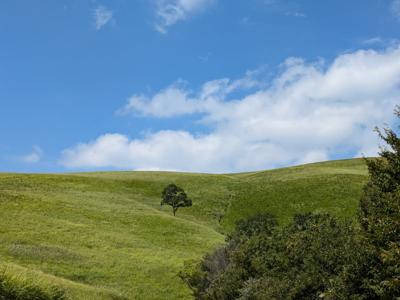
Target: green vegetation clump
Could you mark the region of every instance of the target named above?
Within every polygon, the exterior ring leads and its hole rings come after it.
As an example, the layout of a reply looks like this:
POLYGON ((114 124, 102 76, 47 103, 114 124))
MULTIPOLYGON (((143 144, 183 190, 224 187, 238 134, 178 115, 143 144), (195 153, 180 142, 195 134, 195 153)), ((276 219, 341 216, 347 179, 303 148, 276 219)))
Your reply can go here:
MULTIPOLYGON (((363 232, 373 247, 374 255, 376 259, 375 263, 371 266, 372 270, 366 278, 367 284, 380 299, 400 299, 400 139, 394 131, 386 127, 383 133, 377 129, 379 135, 388 146, 380 151, 381 160, 371 160, 367 162, 370 175, 370 179, 364 190, 360 203, 359 219, 363 232)), ((396 114, 400 119, 400 111, 398 107, 396 114)))
MULTIPOLYGON (((234 233, 227 237, 227 245, 206 256, 200 264, 180 274, 192 289, 196 299, 250 299, 254 300, 275 299, 364 299, 357 294, 350 298, 347 292, 345 297, 338 297, 337 287, 342 287, 341 277, 348 271, 348 264, 362 262, 369 254, 368 249, 350 222, 340 221, 328 214, 311 213, 296 215, 291 223, 283 227, 278 227, 275 218, 268 214, 261 214, 239 222, 234 233)), ((362 293, 362 285, 359 285, 361 291, 356 291, 362 293)), ((356 267, 362 269, 362 264, 356 267)))
POLYGON ((3 300, 66 300, 68 299, 64 291, 60 288, 53 286, 49 286, 45 284, 37 282, 31 279, 23 278, 19 276, 12 275, 5 270, 7 269, 0 270, 0 299, 3 300))

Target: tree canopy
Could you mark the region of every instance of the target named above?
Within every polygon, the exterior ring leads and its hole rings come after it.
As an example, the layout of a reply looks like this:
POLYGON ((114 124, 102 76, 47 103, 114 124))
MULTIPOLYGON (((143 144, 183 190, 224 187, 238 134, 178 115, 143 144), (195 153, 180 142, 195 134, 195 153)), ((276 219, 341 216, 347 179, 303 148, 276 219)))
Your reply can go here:
MULTIPOLYGON (((394 296, 400 297, 400 139, 394 130, 386 127, 383 130, 375 129, 387 146, 381 148, 380 155, 380 159, 368 159, 367 163, 370 176, 370 180, 365 187, 363 195, 360 202, 359 221, 366 236, 373 246, 376 253, 377 261, 373 271, 369 277, 368 284, 374 291, 378 295, 383 299, 395 299, 394 296)), ((400 118, 400 111, 398 106, 394 113, 400 118)))
POLYGON ((184 190, 176 185, 174 184, 168 184, 170 185, 166 186, 162 192, 162 197, 161 206, 166 205, 168 205, 172 207, 173 215, 175 216, 176 215, 176 211, 181 207, 188 207, 192 206, 192 200, 188 198, 188 197, 184 190))

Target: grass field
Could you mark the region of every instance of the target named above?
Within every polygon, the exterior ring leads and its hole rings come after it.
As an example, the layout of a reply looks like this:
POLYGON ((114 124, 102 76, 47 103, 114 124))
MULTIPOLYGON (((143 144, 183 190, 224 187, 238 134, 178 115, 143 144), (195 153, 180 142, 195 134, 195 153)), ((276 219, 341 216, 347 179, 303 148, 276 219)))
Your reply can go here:
POLYGON ((367 179, 367 172, 363 160, 353 160, 335 161, 261 172, 219 175, 160 172, 103 172, 57 175, 0 174, 0 255, 3 272, 34 279, 40 284, 61 286, 72 299, 191 299, 190 291, 177 275, 186 260, 198 260, 207 252, 224 242, 224 234, 232 229, 236 220, 261 211, 268 211, 276 215, 283 225, 295 212, 326 211, 341 217, 354 217, 363 185, 367 179), (164 186, 170 183, 175 183, 184 188, 193 201, 193 207, 179 210, 175 218, 168 207, 160 207, 160 194, 164 186))

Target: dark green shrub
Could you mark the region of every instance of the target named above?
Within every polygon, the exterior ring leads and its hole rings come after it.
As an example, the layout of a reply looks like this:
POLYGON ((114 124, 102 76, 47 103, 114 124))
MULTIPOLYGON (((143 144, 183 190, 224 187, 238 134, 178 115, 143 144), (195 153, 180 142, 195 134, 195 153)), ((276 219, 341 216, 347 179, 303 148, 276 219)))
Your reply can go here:
POLYGON ((365 292, 364 289, 353 289, 351 285, 339 291, 335 286, 345 284, 347 267, 352 263, 360 272, 366 270, 362 266, 369 266, 363 262, 370 258, 369 248, 364 245, 364 241, 351 223, 339 220, 327 214, 309 214, 295 215, 292 223, 282 228, 277 228, 275 219, 269 215, 258 215, 246 221, 238 222, 237 228, 228 238, 227 245, 204 258, 200 265, 186 279, 192 288, 197 299, 323 299, 339 299, 339 294, 345 295, 342 299, 351 299, 349 295, 352 294, 353 299, 364 299, 356 297, 365 292))
MULTIPOLYGON (((363 195, 360 202, 359 217, 359 221, 364 231, 366 237, 374 247, 376 260, 375 264, 371 266, 371 271, 365 276, 366 284, 382 299, 393 299, 400 298, 400 139, 394 130, 386 128, 382 131, 376 129, 378 133, 387 146, 381 149, 380 153, 381 159, 371 159, 367 160, 370 177, 368 184, 365 187, 363 195)), ((400 117, 399 106, 396 111, 397 116, 400 117)))

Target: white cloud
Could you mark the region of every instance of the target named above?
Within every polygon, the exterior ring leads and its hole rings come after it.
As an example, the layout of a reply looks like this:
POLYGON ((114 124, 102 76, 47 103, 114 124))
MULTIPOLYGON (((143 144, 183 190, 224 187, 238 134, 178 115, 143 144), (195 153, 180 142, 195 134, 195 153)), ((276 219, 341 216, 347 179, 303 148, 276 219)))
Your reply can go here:
POLYGON ((307 15, 301 12, 297 11, 289 11, 288 13, 287 11, 285 15, 288 16, 290 16, 300 18, 306 18, 307 16, 307 15))
POLYGON ((391 7, 392 12, 395 17, 399 20, 400 20, 400 0, 393 0, 391 7))
POLYGON ((166 33, 168 28, 169 27, 181 21, 185 20, 194 14, 202 11, 212 4, 215 0, 156 0, 156 11, 157 21, 155 25, 155 29, 161 33, 166 33))
POLYGON ((399 45, 399 41, 398 39, 390 38, 385 38, 377 36, 375 37, 368 38, 362 41, 362 44, 369 46, 392 47, 396 47, 396 45, 399 45))
POLYGON ((179 86, 179 84, 174 84, 163 90, 162 90, 150 98, 143 95, 135 95, 131 97, 125 107, 116 112, 120 114, 140 114, 146 116, 169 117, 195 112, 196 108, 196 104, 195 99, 191 100, 189 97, 189 93, 179 86))
POLYGON ((94 23, 96 30, 99 30, 113 19, 113 11, 105 7, 106 6, 99 5, 98 7, 94 9, 93 14, 94 19, 94 23))
POLYGON ((305 154, 305 156, 301 158, 301 159, 296 162, 299 164, 305 164, 309 163, 325 161, 329 159, 328 154, 326 150, 314 150, 316 151, 311 151, 305 154))
POLYGON ((196 134, 184 131, 161 131, 149 134, 142 138, 131 139, 121 134, 106 134, 89 143, 81 144, 64 151, 62 158, 62 165, 72 168, 106 168, 178 170, 212 172, 224 172, 256 170, 341 157, 376 154, 378 143, 373 127, 392 120, 394 106, 400 102, 400 47, 393 47, 385 50, 362 50, 341 55, 329 64, 322 62, 308 63, 300 59, 290 58, 283 63, 278 74, 272 81, 260 84, 253 73, 249 73, 241 80, 220 79, 204 83, 196 94, 181 85, 173 85, 150 97, 134 96, 122 110, 126 113, 163 118, 196 113, 201 113, 198 121, 209 127, 209 134, 196 134), (232 93, 241 89, 242 96, 235 98, 232 93))
POLYGON ((263 86, 263 83, 257 78, 262 69, 247 72, 243 78, 235 80, 225 78, 209 81, 203 84, 199 93, 192 93, 185 89, 185 83, 181 80, 158 92, 151 97, 143 95, 134 95, 130 98, 125 106, 117 111, 118 114, 125 115, 130 114, 165 118, 194 113, 203 113, 213 109, 214 106, 228 95, 238 90, 244 90, 263 86))
POLYGON ((34 146, 32 152, 26 155, 25 155, 20 158, 21 160, 22 161, 26 163, 36 163, 40 162, 43 153, 42 149, 38 146, 34 146))
POLYGON ((385 41, 383 38, 382 38, 378 36, 370 38, 369 38, 362 41, 363 44, 368 45, 380 45, 386 42, 385 41))
POLYGON ((299 6, 295 1, 289 2, 290 1, 274 0, 264 0, 264 4, 268 6, 270 10, 280 14, 282 14, 289 17, 302 18, 307 18, 307 14, 304 13, 299 6))
POLYGON ((63 164, 69 167, 88 167, 99 166, 123 168, 129 168, 135 165, 135 169, 158 170, 176 170, 180 169, 182 164, 187 165, 189 170, 201 169, 203 163, 213 161, 217 162, 219 158, 214 155, 215 151, 220 147, 220 140, 210 135, 202 137, 195 137, 189 133, 184 131, 161 131, 150 135, 141 140, 129 140, 126 136, 118 134, 107 134, 88 144, 82 144, 72 149, 64 151, 63 156, 63 164), (199 158, 194 160, 195 157, 199 158))

